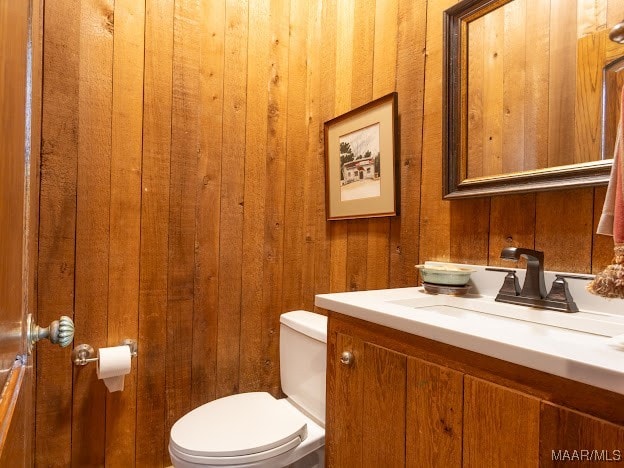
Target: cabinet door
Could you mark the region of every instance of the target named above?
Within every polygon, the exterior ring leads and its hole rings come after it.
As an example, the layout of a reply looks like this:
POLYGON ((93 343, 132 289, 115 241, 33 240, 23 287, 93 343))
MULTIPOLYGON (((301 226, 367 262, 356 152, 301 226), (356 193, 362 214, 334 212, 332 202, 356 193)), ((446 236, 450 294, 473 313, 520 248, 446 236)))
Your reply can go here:
POLYGON ((476 468, 489 467, 513 468, 538 467, 540 410, 540 400, 531 396, 469 376, 464 377, 464 441, 463 466, 476 468))
POLYGON ((540 466, 546 467, 553 466, 559 466, 563 463, 567 466, 582 466, 603 467, 620 466, 624 461, 624 427, 607 422, 579 412, 548 403, 543 402, 541 407, 540 444, 540 466))
POLYGON ((406 467, 439 467, 444 468, 461 466, 462 452, 463 388, 463 374, 459 372, 414 358, 408 358, 407 395, 406 467))
POLYGON ((328 376, 330 380, 328 386, 327 463, 329 467, 401 467, 405 465, 405 415, 406 393, 406 356, 345 335, 337 334, 335 354, 329 362, 335 369, 328 376), (353 356, 350 363, 342 363, 340 358, 343 352, 350 352, 353 356))

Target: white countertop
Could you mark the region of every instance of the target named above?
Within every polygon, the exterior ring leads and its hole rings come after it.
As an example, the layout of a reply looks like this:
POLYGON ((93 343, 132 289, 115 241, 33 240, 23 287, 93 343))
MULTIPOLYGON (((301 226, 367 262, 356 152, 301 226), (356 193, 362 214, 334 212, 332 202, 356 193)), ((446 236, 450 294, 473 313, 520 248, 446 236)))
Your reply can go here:
POLYGON ((624 301, 583 298, 582 285, 569 288, 578 296, 577 305, 593 304, 594 311, 586 307, 576 314, 569 314, 495 302, 493 296, 484 294, 492 291, 491 277, 502 284, 502 276, 483 271, 484 267, 476 266, 478 270, 471 281, 480 280, 480 287, 473 287, 479 294, 458 297, 427 294, 419 287, 317 295, 315 304, 319 307, 423 337, 619 393, 624 395, 624 351, 609 345, 612 336, 624 334, 624 315, 612 312, 624 309, 624 301))

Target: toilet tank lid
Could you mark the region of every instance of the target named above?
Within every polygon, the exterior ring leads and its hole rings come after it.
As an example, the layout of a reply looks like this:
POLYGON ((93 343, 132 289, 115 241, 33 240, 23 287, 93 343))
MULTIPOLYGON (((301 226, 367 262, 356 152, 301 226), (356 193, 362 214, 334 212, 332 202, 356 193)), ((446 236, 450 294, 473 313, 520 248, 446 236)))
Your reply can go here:
POLYGON ((327 341, 327 317, 316 313, 302 310, 293 311, 285 313, 280 316, 280 322, 285 325, 316 340, 326 343, 327 341))

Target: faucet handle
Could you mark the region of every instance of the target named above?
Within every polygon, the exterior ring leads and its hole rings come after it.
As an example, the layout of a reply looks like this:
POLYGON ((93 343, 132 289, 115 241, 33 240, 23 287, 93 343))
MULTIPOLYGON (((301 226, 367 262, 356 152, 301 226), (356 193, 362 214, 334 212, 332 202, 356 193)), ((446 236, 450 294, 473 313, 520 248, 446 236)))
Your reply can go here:
POLYGON ((504 280, 503 284, 500 290, 499 289, 499 294, 517 296, 520 294, 521 290, 518 279, 516 275, 516 270, 503 268, 497 268, 487 267, 485 271, 490 271, 507 273, 504 280))
POLYGON ((556 278, 572 279, 587 280, 593 280, 595 279, 595 275, 591 275, 573 274, 555 274, 556 278))

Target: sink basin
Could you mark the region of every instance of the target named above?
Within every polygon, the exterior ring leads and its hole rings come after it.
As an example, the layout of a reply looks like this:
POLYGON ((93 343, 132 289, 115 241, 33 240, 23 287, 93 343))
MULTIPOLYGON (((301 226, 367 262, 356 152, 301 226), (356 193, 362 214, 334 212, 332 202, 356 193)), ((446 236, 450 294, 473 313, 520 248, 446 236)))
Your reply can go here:
POLYGON ((497 317, 508 323, 520 321, 547 327, 553 327, 601 336, 609 337, 624 334, 624 317, 594 312, 579 312, 571 314, 496 302, 491 298, 479 296, 471 296, 455 297, 439 295, 434 296, 421 293, 422 295, 407 299, 387 301, 389 303, 407 307, 423 313, 432 313, 456 318, 478 320, 480 316, 497 317))

